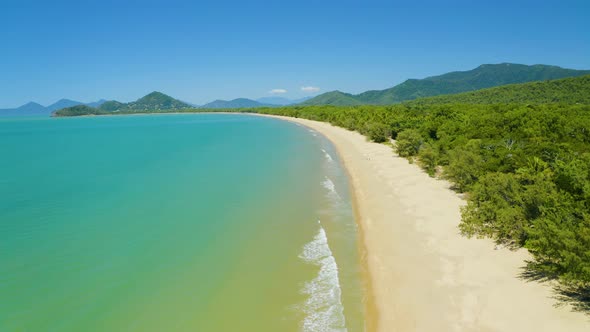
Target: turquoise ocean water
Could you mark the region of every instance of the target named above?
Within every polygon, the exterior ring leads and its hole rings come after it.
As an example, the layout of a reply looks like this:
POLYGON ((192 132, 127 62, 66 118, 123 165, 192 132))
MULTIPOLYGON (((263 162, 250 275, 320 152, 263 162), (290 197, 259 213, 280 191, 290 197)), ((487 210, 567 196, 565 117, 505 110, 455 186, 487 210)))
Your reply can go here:
POLYGON ((332 145, 313 130, 289 122, 246 115, 195 114, 44 119, 0 118, 0 331, 364 331, 364 291, 357 236, 347 178, 332 145))

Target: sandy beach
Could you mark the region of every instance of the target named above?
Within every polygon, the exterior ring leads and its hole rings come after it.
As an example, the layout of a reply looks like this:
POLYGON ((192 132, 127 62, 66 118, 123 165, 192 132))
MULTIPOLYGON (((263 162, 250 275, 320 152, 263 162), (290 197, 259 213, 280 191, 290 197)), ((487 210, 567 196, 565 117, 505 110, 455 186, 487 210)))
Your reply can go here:
POLYGON ((325 135, 336 147, 349 173, 355 196, 355 204, 367 256, 374 311, 368 317, 374 317, 369 329, 378 331, 590 331, 590 316, 577 312, 567 305, 558 307, 551 288, 545 284, 523 280, 519 276, 529 255, 525 250, 513 251, 496 247, 492 241, 485 239, 469 239, 460 235, 457 227, 460 221, 460 207, 466 203, 457 194, 450 190, 447 182, 431 178, 418 167, 395 155, 389 146, 368 142, 363 135, 325 123, 308 120, 278 117, 305 125, 325 135))

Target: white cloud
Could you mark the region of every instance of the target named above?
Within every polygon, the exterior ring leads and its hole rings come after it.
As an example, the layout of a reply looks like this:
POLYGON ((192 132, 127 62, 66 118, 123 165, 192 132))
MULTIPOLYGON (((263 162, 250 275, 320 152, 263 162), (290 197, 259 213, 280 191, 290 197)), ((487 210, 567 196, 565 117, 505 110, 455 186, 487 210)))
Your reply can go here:
POLYGON ((285 89, 273 89, 268 92, 271 94, 282 94, 287 93, 287 90, 285 89))
POLYGON ((309 86, 303 86, 302 88, 301 86, 301 91, 306 92, 316 92, 320 91, 320 89, 319 87, 309 86))

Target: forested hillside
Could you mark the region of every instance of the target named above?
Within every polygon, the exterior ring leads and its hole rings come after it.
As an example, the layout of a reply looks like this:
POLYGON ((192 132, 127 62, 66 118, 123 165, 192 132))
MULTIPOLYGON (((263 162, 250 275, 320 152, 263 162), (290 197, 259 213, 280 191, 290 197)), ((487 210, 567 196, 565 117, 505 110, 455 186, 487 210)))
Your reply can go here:
POLYGON ((160 92, 155 91, 133 102, 122 104, 122 110, 136 111, 149 110, 176 110, 188 108, 191 108, 191 106, 185 103, 160 92))
POLYGON ((300 104, 303 105, 324 105, 345 106, 360 105, 364 103, 357 99, 354 95, 337 91, 332 91, 320 95, 310 99, 300 104))
POLYGON ((585 76, 547 81, 508 85, 459 94, 447 95, 418 99, 409 103, 420 105, 433 104, 446 104, 457 103, 480 104, 507 103, 533 103, 537 104, 552 103, 583 104, 590 104, 590 75, 585 76))
POLYGON ((106 115, 111 113, 102 109, 89 106, 85 105, 77 105, 70 107, 64 108, 54 113, 54 116, 61 117, 83 116, 94 115, 106 115))
POLYGON ((510 84, 550 80, 586 75, 590 74, 590 70, 579 70, 567 69, 555 66, 541 65, 534 65, 530 66, 520 64, 503 63, 499 64, 490 64, 482 65, 472 70, 452 72, 437 76, 428 77, 423 79, 410 79, 389 89, 367 91, 357 95, 348 94, 337 91, 325 93, 307 101, 302 105, 358 105, 362 104, 379 105, 394 104, 410 100, 426 97, 466 92, 510 84))
POLYGON ((224 100, 216 100, 212 102, 206 104, 201 107, 203 108, 211 109, 226 108, 235 108, 254 107, 273 106, 268 104, 264 104, 257 101, 245 98, 237 98, 239 99, 228 100, 230 101, 224 100))

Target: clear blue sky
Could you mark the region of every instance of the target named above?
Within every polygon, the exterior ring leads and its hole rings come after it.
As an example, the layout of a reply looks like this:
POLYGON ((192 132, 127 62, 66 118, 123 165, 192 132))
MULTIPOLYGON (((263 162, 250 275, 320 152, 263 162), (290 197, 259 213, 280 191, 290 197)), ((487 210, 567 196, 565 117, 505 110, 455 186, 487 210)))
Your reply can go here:
POLYGON ((64 97, 86 102, 102 98, 130 101, 156 89, 186 101, 197 103, 240 97, 255 98, 269 96, 272 89, 288 90, 280 96, 294 98, 312 94, 300 90, 304 86, 318 87, 324 92, 336 89, 352 93, 390 87, 409 78, 420 78, 457 70, 467 70, 483 63, 511 62, 529 64, 549 64, 578 69, 590 69, 590 1, 368 1, 325 0, 309 1, 93 1, 26 1, 0 0, 0 108, 15 107, 32 100, 46 105, 64 97))

